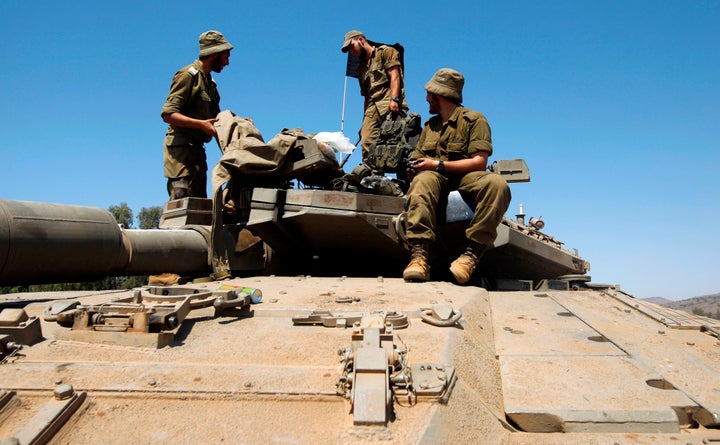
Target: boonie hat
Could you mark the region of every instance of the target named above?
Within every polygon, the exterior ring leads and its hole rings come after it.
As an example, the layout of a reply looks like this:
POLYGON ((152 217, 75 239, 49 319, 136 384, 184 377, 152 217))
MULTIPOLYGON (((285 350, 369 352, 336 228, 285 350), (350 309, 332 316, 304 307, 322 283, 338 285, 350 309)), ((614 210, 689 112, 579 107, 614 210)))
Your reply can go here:
POLYGON ((341 47, 342 52, 346 53, 348 50, 350 45, 353 38, 360 36, 364 36, 364 34, 360 31, 356 30, 352 30, 348 32, 347 32, 344 37, 344 42, 342 48, 341 47))
POLYGON ((219 31, 213 30, 202 33, 199 37, 199 44, 200 48, 199 57, 202 57, 227 50, 232 50, 233 46, 229 43, 219 31))
POLYGON ((464 84, 464 76, 459 72, 449 68, 440 68, 425 86, 425 90, 431 93, 455 100, 459 103, 462 103, 462 91, 464 84))

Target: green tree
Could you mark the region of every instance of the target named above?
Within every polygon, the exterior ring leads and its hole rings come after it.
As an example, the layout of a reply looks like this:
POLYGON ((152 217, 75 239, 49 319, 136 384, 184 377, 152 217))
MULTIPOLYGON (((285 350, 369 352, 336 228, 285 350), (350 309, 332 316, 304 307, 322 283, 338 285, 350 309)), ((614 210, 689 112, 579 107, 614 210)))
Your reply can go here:
POLYGON ((142 229, 154 229, 159 227, 159 224, 162 213, 162 209, 159 205, 147 208, 143 207, 138 214, 139 228, 142 229))
POLYGON ((116 206, 111 206, 107 209, 114 217, 117 222, 122 225, 126 228, 132 228, 134 223, 133 214, 132 210, 128 206, 126 202, 122 202, 116 206))

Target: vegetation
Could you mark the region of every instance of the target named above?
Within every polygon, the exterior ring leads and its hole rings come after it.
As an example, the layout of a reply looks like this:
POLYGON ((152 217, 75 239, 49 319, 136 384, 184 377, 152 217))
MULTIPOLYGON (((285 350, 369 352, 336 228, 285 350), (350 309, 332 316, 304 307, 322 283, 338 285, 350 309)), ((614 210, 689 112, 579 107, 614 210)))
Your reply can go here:
POLYGON ((160 219, 162 214, 162 207, 157 206, 147 208, 143 207, 138 214, 139 226, 140 229, 149 229, 158 228, 160 219))
POLYGON ((134 220, 132 211, 125 202, 122 202, 118 205, 109 207, 108 210, 114 217, 118 223, 125 228, 132 228, 134 220))
POLYGON ((675 301, 662 298, 651 298, 646 300, 661 306, 683 311, 697 315, 716 319, 720 320, 720 293, 707 295, 675 301))
POLYGON ((692 310, 693 314, 706 317, 712 318, 720 320, 720 309, 719 309, 713 313, 709 312, 707 312, 704 310, 700 308, 696 308, 692 310))
MULTIPOLYGON (((121 276, 119 277, 107 277, 99 281, 70 283, 61 283, 37 285, 29 285, 6 287, 0 287, 0 294, 20 292, 72 291, 86 290, 123 289, 130 289, 147 284, 148 276, 121 276)), ((143 207, 137 215, 140 229, 149 229, 158 228, 162 212, 162 208, 157 206, 147 208, 143 207)), ((125 228, 133 228, 134 220, 133 212, 124 201, 117 205, 110 206, 108 210, 113 216, 117 222, 125 228)))

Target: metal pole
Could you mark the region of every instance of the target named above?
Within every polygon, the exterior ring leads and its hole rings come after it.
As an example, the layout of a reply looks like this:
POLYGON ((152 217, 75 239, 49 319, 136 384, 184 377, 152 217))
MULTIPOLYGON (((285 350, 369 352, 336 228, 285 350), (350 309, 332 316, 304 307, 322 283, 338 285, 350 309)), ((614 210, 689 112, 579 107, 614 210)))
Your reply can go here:
POLYGON ((344 135, 344 127, 345 109, 346 101, 347 81, 348 76, 345 76, 343 94, 342 106, 341 117, 341 131, 344 135))

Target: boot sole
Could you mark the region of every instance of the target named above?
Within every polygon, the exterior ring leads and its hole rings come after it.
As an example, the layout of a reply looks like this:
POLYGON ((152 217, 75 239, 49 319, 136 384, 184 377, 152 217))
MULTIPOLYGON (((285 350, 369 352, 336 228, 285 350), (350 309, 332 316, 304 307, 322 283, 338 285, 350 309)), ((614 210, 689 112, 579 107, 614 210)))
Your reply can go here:
POLYGON ((466 277, 462 272, 457 270, 451 265, 449 269, 457 283, 459 284, 463 284, 467 283, 470 279, 469 275, 466 277))
POLYGON ((421 274, 409 273, 407 274, 403 274, 403 279, 407 281, 419 281, 424 282, 429 281, 429 277, 421 274))

